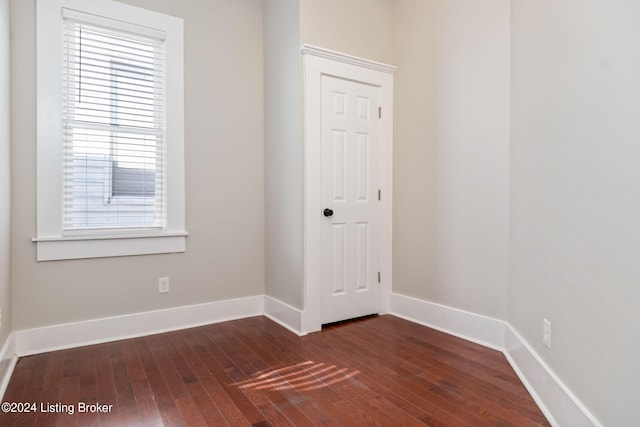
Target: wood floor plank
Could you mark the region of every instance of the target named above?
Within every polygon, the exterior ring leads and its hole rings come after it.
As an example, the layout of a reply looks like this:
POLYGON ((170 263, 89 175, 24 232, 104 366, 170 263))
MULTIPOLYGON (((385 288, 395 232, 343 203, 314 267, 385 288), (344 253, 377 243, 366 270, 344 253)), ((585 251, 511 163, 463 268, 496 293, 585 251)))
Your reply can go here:
POLYGON ((117 343, 109 343, 96 346, 95 360, 97 383, 97 391, 98 403, 109 405, 111 411, 107 413, 100 413, 100 426, 117 426, 119 415, 118 398, 114 374, 110 356, 111 348, 117 343))
POLYGON ((153 397, 157 404, 161 418, 165 425, 185 425, 175 404, 174 399, 156 362, 154 355, 148 343, 147 337, 136 341, 136 348, 148 379, 150 388, 153 394, 153 397))
POLYGON ((187 426, 201 427, 207 426, 207 423, 197 406, 190 396, 176 399, 176 405, 184 421, 187 426))
POLYGON ((84 408, 80 408, 80 401, 83 404, 94 405, 98 403, 98 390, 95 358, 98 350, 94 347, 88 349, 88 357, 81 357, 78 359, 79 383, 79 396, 76 408, 78 412, 78 422, 79 426, 96 427, 100 425, 100 414, 97 412, 84 410, 84 408), (79 409, 83 409, 82 413, 79 409))
MULTIPOLYGON (((402 377, 398 381, 407 388, 415 388, 430 396, 430 399, 440 407, 453 413, 465 412, 465 417, 471 419, 474 424, 507 425, 515 425, 503 419, 493 411, 487 412, 479 411, 477 406, 468 394, 465 399, 450 389, 445 388, 438 382, 432 382, 420 376, 424 369, 411 362, 411 354, 401 348, 396 350, 399 356, 396 370, 402 377)), ((371 335, 365 339, 350 333, 343 339, 347 342, 357 341, 370 358, 383 362, 391 356, 387 349, 381 350, 384 345, 378 337, 371 335)))
MULTIPOLYGON (((316 358, 320 355, 330 363, 340 363, 346 361, 352 366, 369 374, 370 378, 377 378, 371 384, 382 395, 389 399, 394 399, 398 407, 411 415, 418 420, 428 425, 446 427, 468 425, 461 420, 457 419, 454 415, 444 411, 411 389, 407 389, 396 382, 397 374, 389 369, 387 364, 364 358, 360 353, 354 354, 350 347, 343 348, 334 344, 328 337, 325 342, 318 343, 310 342, 303 346, 297 347, 297 350, 312 358, 316 358), (427 412, 422 411, 421 408, 426 408, 427 412)), ((283 344, 288 346, 287 342, 291 337, 284 334, 280 339, 287 340, 283 344)))
POLYGON ((196 407, 208 425, 213 426, 224 426, 229 425, 215 401, 209 395, 207 391, 199 380, 188 384, 188 388, 192 399, 196 407))
MULTIPOLYGON (((304 415, 298 408, 297 404, 305 401, 304 397, 297 393, 286 393, 287 389, 291 390, 289 384, 285 378, 280 376, 276 380, 277 385, 267 387, 269 400, 271 401, 275 409, 295 425, 312 425, 311 420, 304 415)), ((244 335, 241 340, 238 335, 242 333, 240 329, 237 335, 225 339, 234 350, 236 355, 242 354, 245 361, 242 368, 249 381, 255 381, 255 377, 272 370, 264 361, 259 353, 250 346, 250 342, 244 335)))
MULTIPOLYGON (((232 385, 235 381, 230 372, 237 369, 234 364, 225 357, 215 357, 221 353, 218 347, 208 337, 203 329, 195 332, 198 336, 201 343, 205 351, 200 353, 200 358, 207 366, 217 382, 221 385, 222 390, 239 410, 250 425, 257 424, 265 421, 265 417, 254 405, 241 389, 232 385)), ((208 386, 212 386, 208 381, 208 386)))
MULTIPOLYGON (((476 364, 471 371, 465 371, 455 368, 455 364, 446 364, 439 361, 435 358, 425 358, 423 350, 425 342, 421 339, 410 336, 406 338, 407 347, 412 353, 405 352, 401 353, 404 361, 412 360, 424 367, 420 376, 434 382, 441 382, 449 388, 453 387, 457 384, 467 384, 464 391, 469 393, 463 397, 472 401, 475 397, 480 400, 482 406, 491 409, 496 413, 501 412, 509 419, 521 425, 525 425, 531 422, 528 418, 532 418, 538 423, 546 421, 536 407, 534 412, 528 410, 531 398, 523 387, 510 380, 504 381, 505 374, 509 372, 505 367, 509 368, 503 355, 497 351, 485 351, 486 357, 474 357, 467 360, 467 364, 476 364), (481 375, 476 375, 479 363, 483 367, 481 375), (522 412, 526 412, 526 417, 521 417, 522 412), (492 360, 486 365, 482 360, 488 361, 492 360), (501 359, 502 365, 497 364, 501 359), (489 375, 490 381, 485 376, 489 375), (417 346, 412 345, 417 342, 417 346), (508 394, 504 392, 508 389, 508 394)), ((403 330, 397 334, 406 334, 407 330, 403 330)), ((449 357, 454 358, 454 354, 450 353, 449 357)))
POLYGON ((26 357, 19 359, 4 397, 4 401, 28 401, 45 404, 72 405, 77 412, 78 403, 111 405, 111 411, 76 413, 41 411, 32 414, 0 413, 1 426, 213 426, 403 426, 416 427, 549 426, 547 421, 511 368, 502 353, 392 316, 379 316, 328 326, 318 333, 298 337, 265 317, 260 316, 196 328, 26 357))
MULTIPOLYGON (((334 390, 324 385, 319 377, 325 374, 329 368, 323 363, 315 363, 292 349, 301 344, 294 341, 283 351, 280 345, 273 346, 273 343, 279 341, 267 331, 263 329, 260 334, 255 334, 254 339, 262 343, 263 354, 276 355, 269 359, 272 366, 280 368, 271 370, 277 372, 280 379, 287 379, 286 382, 299 387, 309 401, 314 402, 323 415, 319 416, 313 408, 308 409, 316 414, 307 417, 314 420, 315 425, 331 425, 335 422, 339 425, 359 425, 352 418, 341 403, 342 398, 334 390), (295 374, 302 369, 305 374, 295 374), (290 378, 293 374, 294 378, 290 378)), ((258 329, 259 324, 255 326, 251 324, 252 328, 258 329)), ((293 338, 292 334, 287 334, 288 338, 293 338)))
MULTIPOLYGON (((268 343, 262 343, 259 335, 255 334, 252 329, 244 327, 243 331, 245 339, 237 341, 239 346, 246 346, 245 351, 250 359, 252 364, 259 370, 256 376, 251 380, 260 388, 277 389, 273 398, 279 408, 288 405, 293 405, 305 416, 306 422, 316 426, 325 425, 336 425, 321 405, 313 399, 309 399, 305 394, 297 390, 296 381, 299 377, 290 371, 290 364, 284 363, 281 355, 275 355, 268 343)), ((299 426, 305 419, 291 419, 299 426)))
POLYGON ((134 340, 126 340, 121 342, 122 353, 128 374, 132 382, 141 381, 147 379, 144 368, 137 351, 134 340))
MULTIPOLYGON (((360 358, 349 360, 349 356, 348 352, 336 352, 337 348, 330 343, 327 339, 324 339, 327 335, 321 336, 322 340, 312 339, 302 345, 297 345, 296 341, 289 341, 293 337, 289 334, 285 334, 278 337, 271 337, 277 342, 279 338, 286 341, 279 343, 290 351, 294 349, 305 357, 314 360, 321 360, 329 364, 338 364, 347 362, 349 366, 360 367, 366 369, 370 366, 370 361, 364 360, 360 358), (362 365, 357 365, 362 362, 362 365)), ((385 397, 389 397, 389 393, 390 389, 384 389, 384 387, 379 387, 385 397)), ((375 382, 371 382, 374 387, 379 386, 375 382)), ((442 425, 456 425, 448 423, 442 425)), ((385 365, 379 368, 385 369, 385 365)), ((402 390, 403 394, 407 390, 402 390)))
MULTIPOLYGON (((60 404, 62 409, 61 411, 55 413, 55 425, 59 427, 73 427, 78 426, 78 417, 74 409, 66 410, 64 404, 70 407, 77 404, 79 393, 79 376, 78 371, 75 367, 72 369, 65 369, 58 401, 54 400, 52 401, 46 400, 45 403, 50 403, 54 405, 60 404)), ((69 359, 75 361, 78 355, 76 352, 72 352, 69 359)))
POLYGON ((148 426, 155 426, 163 424, 161 415, 154 397, 153 391, 147 379, 140 379, 133 382, 132 385, 138 408, 141 422, 141 425, 148 426))
POLYGON ((213 377, 205 377, 202 381, 203 386, 211 398, 217 405, 227 424, 233 426, 248 425, 252 424, 248 420, 238 404, 233 400, 233 396, 228 394, 223 386, 213 377))
MULTIPOLYGON (((226 371, 232 381, 231 386, 235 386, 249 378, 249 375, 255 370, 248 363, 243 355, 235 350, 225 338, 223 331, 211 329, 207 332, 213 344, 210 348, 210 353, 222 365, 227 367, 226 371)), ((260 420, 252 421, 252 424, 264 421, 267 421, 274 425, 292 426, 294 425, 289 419, 276 409, 273 403, 266 397, 264 393, 258 392, 250 388, 246 388, 241 390, 260 413, 260 420)))

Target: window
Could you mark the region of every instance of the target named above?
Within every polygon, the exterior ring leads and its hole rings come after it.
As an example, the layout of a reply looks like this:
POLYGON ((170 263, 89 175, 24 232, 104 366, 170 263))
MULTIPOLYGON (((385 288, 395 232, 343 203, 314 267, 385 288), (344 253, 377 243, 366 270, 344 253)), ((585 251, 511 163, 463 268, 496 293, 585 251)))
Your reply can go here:
POLYGON ((182 252, 185 246, 182 57, 182 20, 108 0, 38 0, 38 236, 34 239, 38 246, 38 260, 65 259, 157 253, 182 252))
POLYGON ((75 13, 69 18, 67 10, 63 8, 64 24, 63 55, 63 141, 65 154, 63 163, 64 185, 64 231, 68 233, 78 230, 162 227, 164 214, 162 157, 164 137, 164 39, 129 33, 87 23, 83 16, 75 13))
MULTIPOLYGON (((139 203, 154 202, 156 194, 162 195, 162 161, 161 138, 163 134, 164 122, 160 119, 163 115, 162 102, 157 102, 155 87, 163 88, 163 82, 154 67, 144 67, 134 63, 110 62, 111 123, 116 127, 127 126, 123 122, 128 119, 138 124, 140 128, 152 127, 156 132, 151 132, 144 138, 134 136, 131 143, 119 145, 114 143, 111 145, 110 160, 111 165, 108 190, 109 194, 108 204, 120 197, 134 197, 139 203), (145 122, 151 122, 151 126, 147 126, 145 122)), ((153 223, 162 219, 162 211, 155 213, 153 223)))

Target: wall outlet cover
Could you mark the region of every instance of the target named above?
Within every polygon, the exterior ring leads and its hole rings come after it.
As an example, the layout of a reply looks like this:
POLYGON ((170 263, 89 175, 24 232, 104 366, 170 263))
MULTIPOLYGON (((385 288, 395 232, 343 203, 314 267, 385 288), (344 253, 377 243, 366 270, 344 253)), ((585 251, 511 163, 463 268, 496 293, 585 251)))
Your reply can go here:
POLYGON ((160 277, 158 281, 158 293, 168 293, 170 290, 169 278, 167 277, 160 277))
POLYGON ((551 349, 551 325, 550 321, 545 318, 544 320, 543 318, 543 343, 547 348, 551 349))

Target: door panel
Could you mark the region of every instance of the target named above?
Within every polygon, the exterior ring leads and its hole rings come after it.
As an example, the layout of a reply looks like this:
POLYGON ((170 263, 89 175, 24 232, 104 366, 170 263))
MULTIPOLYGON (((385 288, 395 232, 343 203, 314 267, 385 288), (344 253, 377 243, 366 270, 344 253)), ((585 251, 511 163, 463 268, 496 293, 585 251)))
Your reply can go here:
POLYGON ((378 87, 327 76, 322 76, 322 188, 323 209, 332 209, 333 215, 324 217, 322 236, 322 251, 323 263, 322 274, 323 292, 322 303, 322 324, 377 313, 379 309, 378 264, 378 217, 379 203, 377 195, 378 187, 378 87))

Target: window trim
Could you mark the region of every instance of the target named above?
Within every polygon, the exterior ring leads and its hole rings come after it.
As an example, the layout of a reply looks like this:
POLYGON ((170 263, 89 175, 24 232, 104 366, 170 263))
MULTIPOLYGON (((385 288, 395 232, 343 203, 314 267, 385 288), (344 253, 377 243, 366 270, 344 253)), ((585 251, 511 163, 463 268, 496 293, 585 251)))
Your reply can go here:
POLYGON ((184 154, 183 21, 179 18, 147 10, 110 0, 37 0, 37 236, 32 240, 37 244, 37 261, 184 252, 186 248, 184 154), (74 10, 95 16, 98 21, 104 19, 119 21, 124 31, 131 25, 147 27, 153 31, 162 31, 166 37, 166 135, 165 154, 167 175, 165 184, 167 197, 165 227, 161 229, 142 230, 138 229, 117 229, 112 232, 68 236, 63 233, 63 184, 62 167, 63 155, 62 132, 62 49, 63 27, 62 8, 74 10))

